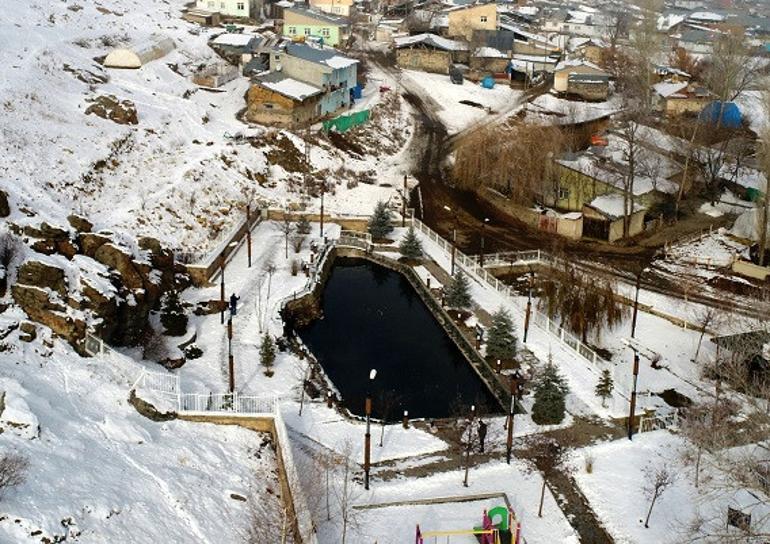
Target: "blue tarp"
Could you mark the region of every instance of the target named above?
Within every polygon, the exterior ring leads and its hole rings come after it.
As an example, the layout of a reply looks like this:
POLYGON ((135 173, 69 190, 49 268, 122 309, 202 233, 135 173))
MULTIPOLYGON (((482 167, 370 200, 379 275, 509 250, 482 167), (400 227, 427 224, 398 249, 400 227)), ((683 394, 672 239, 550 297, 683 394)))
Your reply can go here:
POLYGON ((715 125, 719 124, 722 127, 733 129, 741 127, 742 115, 738 106, 733 102, 727 102, 723 103, 719 101, 714 101, 704 108, 699 117, 700 121, 715 125), (721 122, 720 119, 720 112, 721 114, 721 122))

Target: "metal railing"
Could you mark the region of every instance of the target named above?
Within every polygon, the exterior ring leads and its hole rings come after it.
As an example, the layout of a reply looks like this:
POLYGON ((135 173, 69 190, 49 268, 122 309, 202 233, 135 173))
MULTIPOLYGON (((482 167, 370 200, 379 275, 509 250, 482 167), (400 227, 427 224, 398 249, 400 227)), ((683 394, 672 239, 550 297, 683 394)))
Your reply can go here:
POLYGON ((226 413, 256 415, 266 414, 273 415, 276 409, 276 397, 245 395, 235 393, 205 394, 189 393, 179 395, 178 413, 226 413))
POLYGON ((335 242, 336 247, 350 247, 358 249, 368 250, 372 243, 372 238, 370 234, 356 231, 342 230, 339 237, 335 242))
POLYGON ((679 410, 675 410, 667 414, 660 414, 640 416, 640 419, 638 432, 640 433, 664 429, 678 428, 679 422, 679 410))

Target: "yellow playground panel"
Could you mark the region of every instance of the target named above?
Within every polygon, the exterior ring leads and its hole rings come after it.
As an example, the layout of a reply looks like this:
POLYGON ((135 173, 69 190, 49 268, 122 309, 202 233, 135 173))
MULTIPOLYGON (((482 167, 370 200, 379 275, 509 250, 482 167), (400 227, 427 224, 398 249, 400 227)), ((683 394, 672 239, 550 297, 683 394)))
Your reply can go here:
POLYGON ((481 544, 521 544, 521 524, 516 518, 514 512, 505 506, 498 506, 487 511, 483 510, 482 526, 471 529, 459 530, 427 531, 422 531, 418 524, 416 530, 415 544, 452 544, 452 537, 472 536, 481 544))

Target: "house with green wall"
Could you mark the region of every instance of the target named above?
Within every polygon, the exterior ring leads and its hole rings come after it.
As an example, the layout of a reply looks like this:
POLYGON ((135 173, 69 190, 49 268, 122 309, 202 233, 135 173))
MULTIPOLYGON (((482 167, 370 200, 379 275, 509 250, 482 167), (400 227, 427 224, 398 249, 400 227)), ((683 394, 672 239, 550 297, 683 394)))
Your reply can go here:
POLYGON ((350 20, 344 17, 336 16, 303 7, 294 6, 284 9, 283 36, 296 40, 308 39, 321 40, 324 45, 335 47, 345 43, 350 35, 350 20))

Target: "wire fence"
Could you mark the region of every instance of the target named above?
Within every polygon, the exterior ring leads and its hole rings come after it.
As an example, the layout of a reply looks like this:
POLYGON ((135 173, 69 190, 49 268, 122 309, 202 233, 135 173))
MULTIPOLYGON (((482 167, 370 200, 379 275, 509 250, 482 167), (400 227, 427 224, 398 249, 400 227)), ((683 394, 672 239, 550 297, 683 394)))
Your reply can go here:
POLYGON ((667 414, 658 415, 660 414, 642 416, 640 419, 638 432, 640 433, 664 429, 678 428, 680 416, 678 410, 675 410, 667 414))

